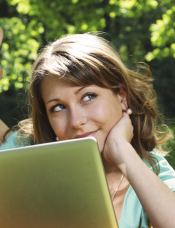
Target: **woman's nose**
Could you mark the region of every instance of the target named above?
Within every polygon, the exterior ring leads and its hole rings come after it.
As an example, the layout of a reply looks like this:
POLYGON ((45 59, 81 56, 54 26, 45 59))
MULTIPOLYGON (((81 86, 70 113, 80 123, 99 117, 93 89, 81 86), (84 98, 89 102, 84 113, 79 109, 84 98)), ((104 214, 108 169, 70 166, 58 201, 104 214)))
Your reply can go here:
POLYGON ((82 112, 84 111, 80 109, 82 108, 77 109, 75 111, 75 109, 71 111, 70 116, 69 123, 71 128, 78 129, 82 127, 82 125, 86 124, 87 120, 87 116, 86 113, 82 112))

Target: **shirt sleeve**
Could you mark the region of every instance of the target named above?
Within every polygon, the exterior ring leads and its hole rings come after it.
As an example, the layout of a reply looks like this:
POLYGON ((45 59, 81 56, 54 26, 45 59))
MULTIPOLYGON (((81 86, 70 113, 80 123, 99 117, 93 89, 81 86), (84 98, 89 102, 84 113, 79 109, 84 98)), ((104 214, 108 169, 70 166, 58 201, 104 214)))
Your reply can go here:
POLYGON ((175 192, 175 173, 174 169, 173 169, 165 158, 159 155, 156 155, 156 157, 158 160, 159 165, 160 169, 159 175, 158 175, 161 180, 173 191, 175 192))
POLYGON ((29 139, 25 138, 27 137, 22 137, 21 135, 21 141, 18 140, 17 135, 17 131, 14 132, 8 136, 8 137, 4 143, 0 146, 0 150, 4 150, 9 149, 20 147, 30 145, 30 143, 29 139))
MULTIPOLYGON (((175 171, 170 165, 166 159, 157 153, 153 151, 154 152, 151 152, 153 156, 157 159, 157 163, 154 166, 154 167, 157 166, 159 170, 159 172, 158 177, 173 191, 175 191, 175 171)), ((144 162, 152 171, 153 169, 148 162, 143 159, 144 162)))

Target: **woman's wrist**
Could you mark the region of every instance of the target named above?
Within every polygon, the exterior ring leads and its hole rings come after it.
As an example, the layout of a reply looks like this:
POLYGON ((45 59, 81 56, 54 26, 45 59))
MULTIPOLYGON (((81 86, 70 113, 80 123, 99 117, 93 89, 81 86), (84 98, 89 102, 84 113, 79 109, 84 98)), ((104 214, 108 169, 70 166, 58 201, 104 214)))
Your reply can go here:
POLYGON ((128 159, 128 154, 132 153, 136 153, 134 149, 130 143, 126 140, 124 139, 120 139, 122 140, 117 140, 109 142, 105 149, 104 154, 104 158, 114 166, 117 166, 120 170, 121 165, 126 164, 128 159))
POLYGON ((125 176, 128 176, 128 174, 126 170, 130 170, 131 167, 135 167, 137 159, 140 160, 140 159, 137 153, 131 144, 127 141, 122 140, 121 143, 116 144, 116 149, 117 153, 115 157, 115 163, 125 176))

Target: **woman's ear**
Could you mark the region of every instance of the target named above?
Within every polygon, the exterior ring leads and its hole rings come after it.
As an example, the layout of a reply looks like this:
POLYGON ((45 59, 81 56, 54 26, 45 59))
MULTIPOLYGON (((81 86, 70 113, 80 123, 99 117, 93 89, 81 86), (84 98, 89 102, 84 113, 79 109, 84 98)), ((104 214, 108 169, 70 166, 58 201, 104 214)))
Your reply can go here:
POLYGON ((127 94, 126 89, 122 86, 121 85, 119 94, 121 101, 121 106, 123 111, 126 111, 128 107, 127 100, 127 94))

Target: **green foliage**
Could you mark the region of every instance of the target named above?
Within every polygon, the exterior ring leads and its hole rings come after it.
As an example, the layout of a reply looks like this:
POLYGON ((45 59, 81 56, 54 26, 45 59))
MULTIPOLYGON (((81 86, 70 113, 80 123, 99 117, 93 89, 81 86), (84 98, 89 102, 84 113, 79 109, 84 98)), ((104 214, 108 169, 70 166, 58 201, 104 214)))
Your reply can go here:
POLYGON ((111 7, 111 12, 108 14, 112 17, 119 16, 119 15, 124 17, 131 18, 137 18, 141 16, 144 11, 149 11, 152 9, 156 8, 158 4, 158 2, 154 0, 146 0, 148 1, 143 0, 137 1, 139 0, 124 0, 126 1, 119 0, 121 1, 115 0, 110 0, 109 3, 113 8, 113 11, 111 7), (113 6, 118 6, 118 10, 116 11, 115 7, 113 6))
POLYGON ((41 29, 41 25, 36 22, 37 21, 32 21, 27 24, 23 23, 21 19, 16 17, 11 18, 0 19, 0 24, 4 31, 4 40, 2 46, 2 57, 1 66, 3 70, 3 78, 0 82, 0 92, 8 90, 10 85, 14 84, 15 88, 18 89, 23 88, 24 82, 29 79, 27 73, 31 66, 33 60, 37 58, 37 51, 39 47, 40 34, 43 30, 41 29))
POLYGON ((3 79, 0 83, 0 92, 7 90, 12 83, 17 90, 24 86, 24 82, 29 80, 29 74, 32 63, 37 57, 38 50, 44 46, 48 41, 52 41, 66 34, 81 33, 92 31, 104 31, 109 33, 113 37, 112 41, 118 48, 122 58, 126 62, 130 62, 130 55, 135 60, 150 61, 154 59, 161 59, 170 56, 175 57, 174 29, 175 7, 170 0, 164 0, 160 1, 156 0, 87 0, 82 1, 74 0, 55 1, 45 0, 1 0, 0 5, 6 4, 7 11, 5 16, 0 19, 1 26, 4 30, 4 34, 5 38, 2 47, 2 60, 1 64, 4 71, 4 75, 3 79))
POLYGON ((18 93, 14 88, 15 87, 9 87, 11 88, 7 91, 3 91, 0 95, 0 100, 1 108, 0 117, 7 125, 7 126, 11 127, 17 124, 18 124, 19 121, 28 117, 27 114, 28 110, 27 101, 27 96, 26 91, 25 93, 23 89, 18 89, 18 93))
POLYGON ((75 1, 65 0, 59 3, 40 0, 22 1, 24 0, 8 0, 9 6, 14 6, 17 11, 18 17, 2 18, 0 20, 0 24, 4 31, 4 41, 2 47, 2 60, 1 64, 4 72, 3 79, 0 83, 0 93, 4 90, 8 90, 10 85, 14 84, 15 88, 19 89, 24 86, 24 82, 29 80, 27 72, 29 71, 33 62, 37 57, 37 50, 46 44, 46 40, 51 41, 66 34, 80 33, 92 31, 103 30, 105 26, 104 12, 103 8, 99 8, 99 2, 94 0, 84 1, 75 1))
POLYGON ((152 45, 156 48, 151 52, 147 53, 146 57, 145 55, 147 61, 150 61, 154 59, 160 59, 165 58, 169 56, 173 56, 175 59, 175 7, 173 3, 175 3, 175 1, 164 1, 169 4, 166 5, 167 9, 163 14, 161 19, 157 20, 156 23, 151 24, 150 29, 152 33, 151 34, 151 39, 152 45))

